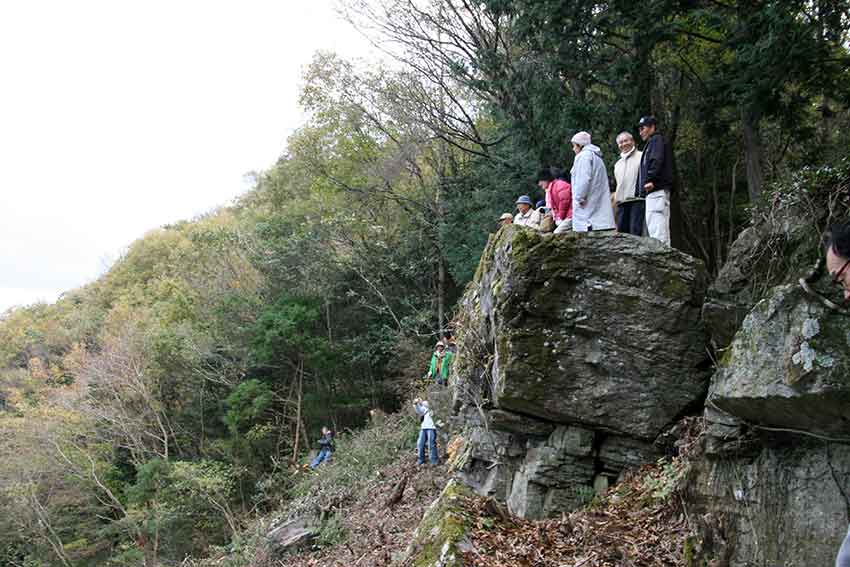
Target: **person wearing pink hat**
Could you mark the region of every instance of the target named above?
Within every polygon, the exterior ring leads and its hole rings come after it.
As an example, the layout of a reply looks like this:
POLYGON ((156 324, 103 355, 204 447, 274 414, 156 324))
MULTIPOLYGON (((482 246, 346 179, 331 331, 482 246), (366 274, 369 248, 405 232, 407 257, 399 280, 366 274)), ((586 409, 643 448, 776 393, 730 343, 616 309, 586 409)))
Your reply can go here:
POLYGON ((611 203, 609 185, 606 167, 601 157, 601 149, 591 143, 591 135, 587 132, 582 131, 575 134, 571 140, 572 146, 575 156, 571 172, 573 207, 573 216, 572 229, 577 232, 612 230, 616 227, 611 203))

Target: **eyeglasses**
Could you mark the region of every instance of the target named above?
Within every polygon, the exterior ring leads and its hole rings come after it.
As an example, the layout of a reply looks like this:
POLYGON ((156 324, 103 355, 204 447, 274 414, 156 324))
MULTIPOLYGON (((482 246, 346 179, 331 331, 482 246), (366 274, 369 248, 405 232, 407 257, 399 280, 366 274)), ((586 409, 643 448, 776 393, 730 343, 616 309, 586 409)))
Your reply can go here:
POLYGON ((850 264, 850 260, 847 260, 840 269, 832 275, 832 283, 837 286, 843 287, 843 283, 844 275, 847 269, 850 264))

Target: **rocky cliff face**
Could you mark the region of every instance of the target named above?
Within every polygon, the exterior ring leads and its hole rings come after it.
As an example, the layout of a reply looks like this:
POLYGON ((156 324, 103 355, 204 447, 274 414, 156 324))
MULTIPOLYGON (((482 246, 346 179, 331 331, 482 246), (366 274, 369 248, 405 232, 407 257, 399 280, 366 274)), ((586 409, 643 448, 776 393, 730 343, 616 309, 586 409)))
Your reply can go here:
MULTIPOLYGON (((850 161, 837 167, 803 171, 786 188, 776 188, 765 205, 756 211, 753 224, 739 236, 723 269, 711 288, 703 311, 715 345, 722 347, 706 404, 704 452, 689 486, 692 512, 702 518, 701 529, 706 548, 704 556, 722 559, 724 565, 795 566, 832 565, 850 517, 850 317, 827 307, 797 284, 817 260, 821 232, 832 222, 849 218, 850 161)), ((839 302, 841 293, 828 286, 828 277, 822 277, 810 286, 839 302)))
POLYGON ((844 536, 850 516, 850 354, 850 318, 829 309, 805 293, 798 285, 777 286, 749 312, 713 378, 705 412, 706 421, 705 456, 699 463, 690 488, 695 511, 709 519, 703 526, 703 533, 714 546, 710 554, 727 558, 730 565, 778 565, 787 566, 830 565, 844 536))
POLYGON ((812 266, 819 256, 818 245, 821 234, 831 223, 846 219, 850 202, 850 160, 846 159, 835 167, 809 168, 800 171, 783 185, 773 187, 753 209, 751 222, 739 235, 729 251, 722 269, 709 288, 703 310, 703 316, 715 347, 721 349, 728 346, 748 313, 775 286, 793 283, 812 266))
POLYGON ((464 298, 456 373, 456 421, 469 432, 471 451, 463 471, 464 479, 479 492, 505 500, 512 512, 523 517, 542 517, 573 509, 616 480, 623 470, 658 458, 657 437, 684 413, 700 409, 707 389, 705 332, 699 315, 707 278, 701 262, 652 240, 617 234, 543 235, 517 226, 501 230, 488 244, 475 279, 464 298))
POLYGON ((837 167, 805 171, 754 209, 753 222, 736 240, 723 269, 705 296, 706 275, 700 262, 651 240, 622 235, 542 235, 516 226, 503 229, 489 241, 476 276, 463 299, 458 357, 453 376, 453 428, 465 435, 467 451, 461 465, 461 478, 478 493, 505 501, 513 514, 529 518, 552 516, 577 507, 618 479, 624 470, 656 459, 669 447, 670 427, 683 415, 703 415, 705 428, 699 453, 693 462, 684 499, 691 525, 700 535, 688 553, 690 565, 798 567, 831 564, 850 521, 850 320, 797 283, 808 274, 810 287, 840 303, 840 292, 829 289, 827 276, 817 280, 811 269, 819 255, 819 237, 829 223, 850 218, 850 159, 837 167), (707 346, 713 346, 713 364, 706 364, 707 346))

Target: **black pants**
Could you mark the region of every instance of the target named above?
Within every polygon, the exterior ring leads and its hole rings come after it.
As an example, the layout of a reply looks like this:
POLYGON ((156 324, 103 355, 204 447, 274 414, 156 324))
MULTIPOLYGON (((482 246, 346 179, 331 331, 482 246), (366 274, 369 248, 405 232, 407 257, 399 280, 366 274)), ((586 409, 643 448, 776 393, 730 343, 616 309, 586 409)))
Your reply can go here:
POLYGON ((619 204, 617 208, 617 230, 622 233, 627 233, 639 236, 643 235, 645 219, 645 203, 642 199, 619 204))

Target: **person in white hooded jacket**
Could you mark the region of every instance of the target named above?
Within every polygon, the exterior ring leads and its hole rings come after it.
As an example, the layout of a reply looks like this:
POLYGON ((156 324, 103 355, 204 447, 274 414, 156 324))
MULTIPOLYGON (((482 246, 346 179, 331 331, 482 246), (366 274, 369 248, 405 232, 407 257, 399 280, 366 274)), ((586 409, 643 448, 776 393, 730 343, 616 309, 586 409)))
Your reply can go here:
POLYGON ((615 222, 610 197, 609 184, 606 167, 601 157, 601 149, 591 143, 591 137, 589 133, 582 131, 574 135, 571 140, 575 157, 571 172, 573 207, 573 232, 584 232, 592 230, 611 230, 615 228, 615 222))

